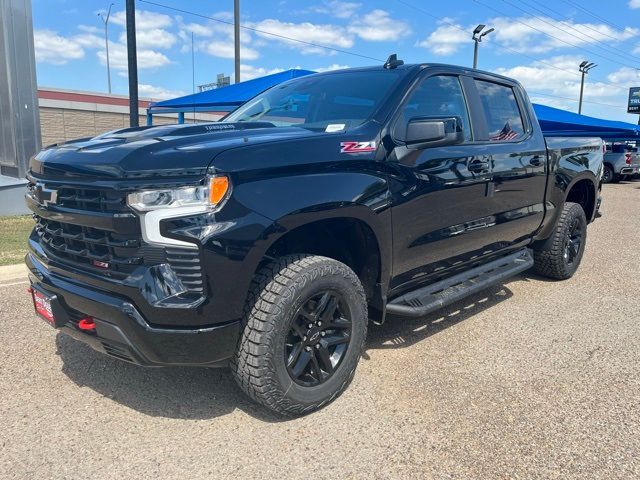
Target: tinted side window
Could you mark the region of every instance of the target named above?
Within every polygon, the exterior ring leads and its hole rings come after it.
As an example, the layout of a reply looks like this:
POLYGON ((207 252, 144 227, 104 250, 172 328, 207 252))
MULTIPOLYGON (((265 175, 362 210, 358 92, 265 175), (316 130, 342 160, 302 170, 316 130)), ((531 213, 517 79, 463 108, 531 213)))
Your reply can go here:
POLYGON ((523 136, 525 131, 521 114, 513 89, 510 87, 476 79, 475 83, 484 109, 490 141, 501 142, 517 140, 523 136))
POLYGON ((403 109, 403 118, 405 126, 412 117, 438 116, 457 116, 462 118, 465 140, 471 140, 471 131, 467 107, 460 83, 458 78, 454 76, 434 76, 426 79, 413 91, 403 109))

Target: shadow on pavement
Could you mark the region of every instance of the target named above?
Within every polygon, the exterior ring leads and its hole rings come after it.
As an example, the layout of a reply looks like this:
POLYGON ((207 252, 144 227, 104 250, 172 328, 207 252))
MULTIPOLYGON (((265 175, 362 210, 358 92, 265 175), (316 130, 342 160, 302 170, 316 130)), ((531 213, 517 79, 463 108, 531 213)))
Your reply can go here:
MULTIPOLYGON (((366 350, 406 348, 465 320, 512 297, 512 293, 504 283, 487 289, 426 316, 419 318, 396 316, 389 316, 382 326, 370 325, 368 335, 366 350)), ((522 276, 518 276, 505 283, 517 280, 527 280, 522 276)), ((366 352, 364 358, 367 359, 366 352)))
MULTIPOLYGON (((249 400, 237 387, 228 369, 185 367, 145 368, 110 358, 63 334, 58 334, 56 339, 57 351, 63 362, 62 372, 80 387, 87 387, 116 402, 146 415, 180 419, 211 419, 228 414, 238 409, 264 422, 277 422, 286 421, 249 400)), ((422 318, 391 317, 381 326, 370 325, 366 349, 404 348, 410 346, 508 299, 514 294, 504 284, 493 287, 422 318)), ((526 280, 526 276, 518 276, 511 280, 526 280)), ((368 357, 365 351, 363 357, 366 361, 368 357)))
POLYGON ((58 334, 56 338, 57 351, 63 362, 62 372, 80 387, 87 387, 116 402, 146 415, 180 419, 211 419, 228 414, 239 409, 260 420, 268 422, 279 422, 283 419, 254 403, 245 396, 236 385, 228 369, 186 367, 146 368, 113 359, 96 351, 64 334, 58 334))

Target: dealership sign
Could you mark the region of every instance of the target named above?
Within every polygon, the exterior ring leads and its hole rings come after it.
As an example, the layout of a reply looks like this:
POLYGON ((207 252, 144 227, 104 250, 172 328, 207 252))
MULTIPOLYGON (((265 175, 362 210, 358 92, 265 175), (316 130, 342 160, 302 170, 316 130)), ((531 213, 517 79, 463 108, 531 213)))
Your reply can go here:
POLYGON ((640 87, 633 87, 629 89, 628 113, 640 114, 640 87))

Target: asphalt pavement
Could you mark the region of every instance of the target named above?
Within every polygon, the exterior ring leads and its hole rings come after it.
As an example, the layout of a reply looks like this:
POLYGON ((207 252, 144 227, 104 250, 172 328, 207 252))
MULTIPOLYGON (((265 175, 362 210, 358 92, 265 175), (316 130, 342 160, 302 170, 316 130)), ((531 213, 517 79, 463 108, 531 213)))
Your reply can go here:
POLYGON ((589 227, 587 247, 579 273, 566 282, 552 282, 528 273, 430 316, 418 320, 392 319, 382 327, 372 326, 365 356, 347 393, 326 408, 307 417, 284 421, 245 399, 226 370, 189 368, 145 369, 108 358, 63 335, 36 318, 23 276, 0 284, 0 478, 86 479, 181 478, 409 478, 468 479, 514 478, 631 479, 640 477, 640 182, 605 185, 602 217, 589 227))

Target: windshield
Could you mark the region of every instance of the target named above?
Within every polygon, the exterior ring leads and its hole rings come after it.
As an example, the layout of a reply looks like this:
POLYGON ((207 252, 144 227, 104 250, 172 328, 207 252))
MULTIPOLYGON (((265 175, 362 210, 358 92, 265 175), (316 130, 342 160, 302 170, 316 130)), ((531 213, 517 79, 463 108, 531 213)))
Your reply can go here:
POLYGON ((237 122, 260 121, 269 122, 277 126, 298 126, 313 130, 324 131, 340 131, 358 126, 372 117, 401 75, 396 71, 383 70, 379 71, 346 72, 315 76, 304 77, 273 87, 250 100, 224 119, 224 122, 237 122))

